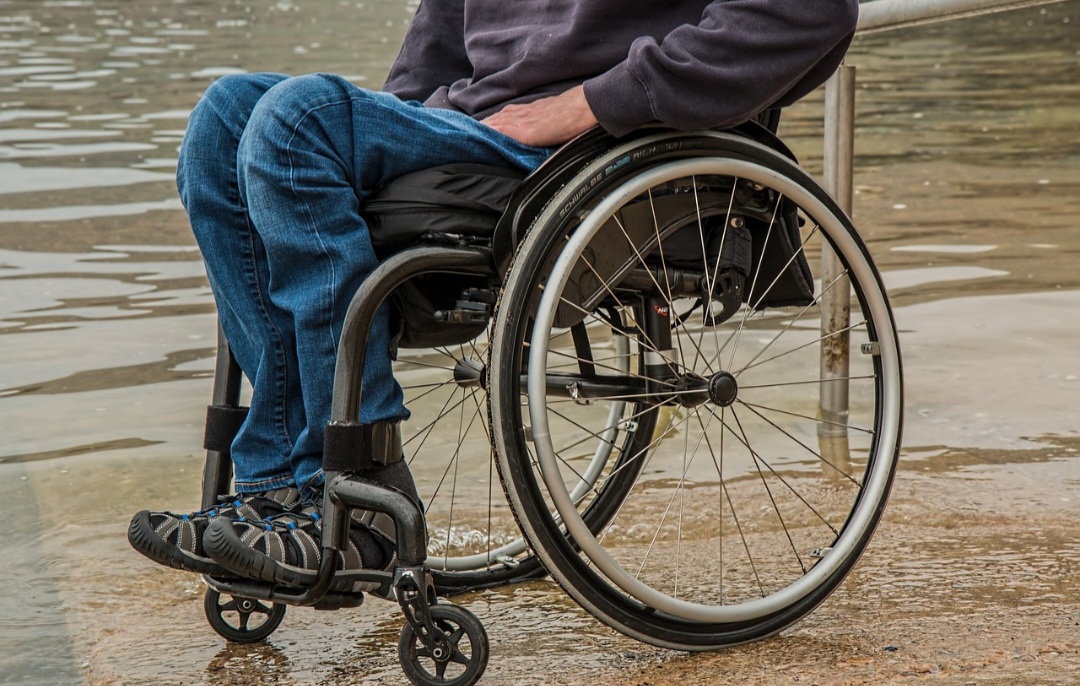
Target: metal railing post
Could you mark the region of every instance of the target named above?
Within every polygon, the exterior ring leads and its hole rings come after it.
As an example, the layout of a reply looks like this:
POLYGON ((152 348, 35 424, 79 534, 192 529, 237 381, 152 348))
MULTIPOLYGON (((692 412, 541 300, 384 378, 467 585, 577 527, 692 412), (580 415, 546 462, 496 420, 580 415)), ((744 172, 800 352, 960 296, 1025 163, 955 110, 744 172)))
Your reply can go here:
POLYGON ((1064 0, 876 0, 861 5, 858 26, 859 33, 905 28, 930 23, 1056 3, 1064 0))
MULTIPOLYGON (((824 423, 819 424, 819 431, 827 434, 844 433, 849 409, 850 336, 847 331, 850 324, 850 285, 847 277, 838 280, 821 299, 821 368, 820 409, 824 423)), ((855 67, 844 64, 826 83, 825 108, 824 178, 826 188, 846 213, 851 214, 853 197, 854 124, 855 114, 855 67)), ((828 244, 824 243, 822 249, 821 285, 832 284, 844 269, 828 244)))
MULTIPOLYGON (((820 423, 819 433, 824 437, 844 435, 849 409, 850 336, 846 332, 850 319, 850 282, 842 277, 821 299, 821 361, 820 413, 824 422, 820 423)), ((853 195, 855 68, 848 65, 842 65, 825 85, 824 186, 846 213, 851 214, 853 195)), ((861 5, 857 33, 863 34, 1016 9, 1058 3, 1064 0, 876 0, 861 5)), ((838 258, 827 244, 822 247, 821 281, 823 285, 832 283, 842 271, 838 258)))

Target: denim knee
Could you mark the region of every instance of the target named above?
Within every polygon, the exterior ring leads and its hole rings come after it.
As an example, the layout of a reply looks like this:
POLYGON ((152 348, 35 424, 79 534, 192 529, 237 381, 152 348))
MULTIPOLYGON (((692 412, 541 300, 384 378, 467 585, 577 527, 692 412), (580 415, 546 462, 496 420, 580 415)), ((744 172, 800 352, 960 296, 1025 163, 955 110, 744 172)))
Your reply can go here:
POLYGON ((240 138, 257 103, 273 85, 288 78, 282 74, 258 73, 227 75, 211 83, 189 116, 186 131, 179 150, 177 169, 177 184, 181 197, 187 206, 187 189, 224 169, 230 174, 234 171, 233 160, 240 138))
MULTIPOLYGON (((238 164, 241 174, 253 164, 268 161, 268 154, 279 156, 276 161, 283 163, 287 161, 282 156, 298 146, 334 158, 350 171, 347 161, 352 155, 356 135, 369 127, 357 126, 357 119, 365 119, 365 105, 390 96, 361 89, 340 76, 320 73, 289 78, 273 86, 255 106, 240 143, 238 164), (319 112, 336 105, 344 105, 334 114, 349 113, 335 126, 326 126, 319 112)), ((371 107, 371 117, 377 116, 371 107)))

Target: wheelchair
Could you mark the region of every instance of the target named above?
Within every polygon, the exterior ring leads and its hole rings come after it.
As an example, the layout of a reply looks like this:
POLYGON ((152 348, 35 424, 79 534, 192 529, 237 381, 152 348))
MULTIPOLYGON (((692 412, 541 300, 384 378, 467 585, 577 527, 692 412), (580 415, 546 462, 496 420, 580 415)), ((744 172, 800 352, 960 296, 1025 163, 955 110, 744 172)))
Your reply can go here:
MULTIPOLYGON (((327 474, 321 566, 313 586, 302 590, 209 578, 205 609, 213 629, 230 641, 261 641, 277 628, 288 604, 333 609, 359 606, 365 593, 399 602, 407 619, 398 644, 401 664, 412 684, 474 684, 486 666, 489 642, 478 618, 439 597, 549 575, 600 622, 648 644, 680 650, 707 650, 766 638, 805 616, 837 588, 862 554, 882 514, 896 467, 902 428, 902 368, 896 327, 880 275, 853 224, 775 135, 776 112, 733 129, 690 131, 647 128, 618 140, 596 129, 570 141, 516 187, 505 207, 478 230, 427 231, 422 216, 438 217, 440 207, 407 206, 418 228, 406 245, 381 246, 387 256, 354 295, 341 336, 324 462, 327 474), (357 421, 369 322, 384 301, 399 301, 401 335, 394 369, 413 417, 399 426, 362 425, 357 421), (363 590, 334 590, 333 568, 354 511, 394 522, 398 557, 391 570, 366 572, 363 590), (395 454, 406 453, 423 505, 365 478, 365 472, 395 454), (825 392, 844 398, 841 408, 821 409, 825 392), (415 293, 428 294, 430 306, 416 306, 415 293)), ((220 336, 213 402, 208 413, 203 504, 208 507, 230 488, 229 444, 242 418, 239 370, 220 336)), ((394 213, 393 192, 378 211, 394 213)), ((386 189, 407 187, 404 176, 386 189)))

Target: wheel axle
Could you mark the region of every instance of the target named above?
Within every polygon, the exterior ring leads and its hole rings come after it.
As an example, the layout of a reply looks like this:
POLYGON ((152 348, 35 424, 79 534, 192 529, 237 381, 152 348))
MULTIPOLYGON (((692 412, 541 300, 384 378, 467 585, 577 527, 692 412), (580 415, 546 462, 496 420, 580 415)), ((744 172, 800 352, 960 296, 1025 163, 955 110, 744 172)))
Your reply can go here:
POLYGON ((680 405, 687 408, 694 408, 709 402, 721 407, 727 407, 734 403, 738 395, 738 385, 734 376, 730 372, 722 371, 707 379, 696 375, 685 375, 676 380, 674 384, 674 399, 680 405))

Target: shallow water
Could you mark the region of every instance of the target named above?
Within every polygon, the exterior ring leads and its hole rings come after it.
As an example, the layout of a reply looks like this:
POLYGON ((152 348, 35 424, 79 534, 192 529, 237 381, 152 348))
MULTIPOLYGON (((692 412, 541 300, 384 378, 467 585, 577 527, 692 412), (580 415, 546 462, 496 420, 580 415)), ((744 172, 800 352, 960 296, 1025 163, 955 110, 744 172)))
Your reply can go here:
MULTIPOLYGON (((228 648, 202 622, 200 581, 155 567, 129 551, 122 534, 131 513, 150 504, 187 511, 198 498, 201 432, 214 355, 214 305, 172 181, 177 146, 190 108, 212 78, 239 70, 334 71, 373 87, 381 83, 414 3, 386 0, 313 4, 287 0, 253 3, 0 0, 0 428, 0 574, 0 682, 25 684, 135 683, 395 683, 400 677, 388 650, 400 624, 390 604, 374 602, 348 614, 293 610, 268 647, 228 648)), ((998 608, 1015 586, 1042 605, 1075 595, 1076 543, 1051 525, 1077 525, 1077 406, 1080 402, 1080 270, 1080 82, 1080 1, 861 39, 849 59, 860 70, 855 216, 892 292, 905 357, 907 412, 898 498, 882 540, 864 571, 808 623, 811 633, 841 632, 854 599, 873 597, 918 617, 998 608), (991 534, 956 545, 907 534, 906 516, 938 518, 943 528, 969 517, 988 524, 1003 512, 1032 521, 1048 534, 995 542, 991 534), (980 587, 954 597, 931 591, 956 578, 976 578, 980 587), (1040 584, 1022 582, 1036 569, 1040 584)), ((496 638, 487 683, 623 681, 669 655, 616 636, 580 611, 552 583, 540 582, 466 598, 496 638)), ((813 171, 820 167, 820 93, 787 113, 781 132, 813 171)))

